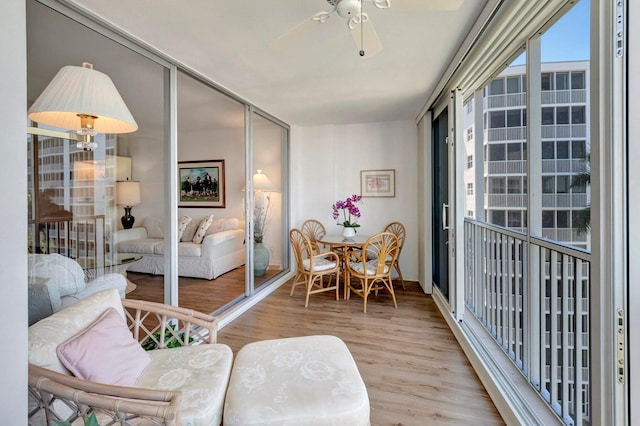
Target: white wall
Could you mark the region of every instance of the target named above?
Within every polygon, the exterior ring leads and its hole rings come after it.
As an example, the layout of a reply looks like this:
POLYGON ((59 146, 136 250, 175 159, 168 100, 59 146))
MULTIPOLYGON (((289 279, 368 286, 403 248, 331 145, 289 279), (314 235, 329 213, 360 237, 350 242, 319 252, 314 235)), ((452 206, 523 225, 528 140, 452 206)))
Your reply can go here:
POLYGON ((0 181, 0 193, 5 204, 2 210, 2 221, 7 226, 0 227, 0 269, 2 276, 0 283, 0 299, 4 302, 0 314, 0 321, 5 331, 5 343, 2 348, 2 381, 5 385, 0 387, 0 415, 2 424, 11 425, 26 424, 27 402, 27 329, 28 319, 27 296, 27 200, 26 97, 26 31, 25 2, 21 0, 0 2, 0 50, 2 57, 0 64, 0 91, 2 98, 0 105, 0 132, 2 136, 0 146, 0 167, 3 177, 0 181))
POLYGON ((396 169, 396 196, 392 198, 363 198, 364 202, 361 208, 362 215, 358 232, 367 235, 382 231, 387 222, 396 221, 403 223, 407 231, 407 236, 400 261, 404 279, 418 281, 417 231, 418 227, 417 179, 418 155, 417 142, 418 138, 416 122, 410 120, 402 121, 345 125, 331 125, 312 127, 293 127, 291 134, 292 145, 291 149, 292 209, 295 213, 292 217, 292 227, 300 227, 304 220, 313 218, 322 222, 329 233, 338 233, 342 230, 332 218, 332 204, 353 194, 360 194, 360 170, 396 169))

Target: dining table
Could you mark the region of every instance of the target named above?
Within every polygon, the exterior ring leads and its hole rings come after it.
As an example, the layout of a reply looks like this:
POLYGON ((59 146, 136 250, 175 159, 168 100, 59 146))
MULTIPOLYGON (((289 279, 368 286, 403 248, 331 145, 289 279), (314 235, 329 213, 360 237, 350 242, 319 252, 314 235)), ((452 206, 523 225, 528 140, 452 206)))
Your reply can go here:
POLYGON ((348 252, 352 250, 361 250, 365 243, 372 236, 368 235, 356 234, 354 237, 346 238, 341 234, 327 234, 317 240, 321 244, 328 246, 330 250, 338 253, 341 259, 341 265, 344 287, 344 297, 346 300, 349 280, 350 279, 347 267, 344 263, 348 252))

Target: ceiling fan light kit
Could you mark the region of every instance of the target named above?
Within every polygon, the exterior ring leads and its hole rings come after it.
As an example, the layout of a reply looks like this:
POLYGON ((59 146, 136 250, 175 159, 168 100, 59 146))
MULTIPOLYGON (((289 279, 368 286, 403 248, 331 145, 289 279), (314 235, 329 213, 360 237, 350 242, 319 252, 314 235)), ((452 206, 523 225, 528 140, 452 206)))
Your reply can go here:
POLYGON ((326 23, 334 13, 347 20, 347 26, 351 33, 354 40, 360 56, 373 57, 382 51, 382 44, 368 15, 363 12, 363 2, 370 2, 377 8, 382 10, 391 9, 436 10, 446 11, 458 9, 464 0, 325 0, 333 9, 329 11, 322 11, 313 15, 291 29, 270 44, 271 49, 283 49, 305 35, 320 24, 326 23))

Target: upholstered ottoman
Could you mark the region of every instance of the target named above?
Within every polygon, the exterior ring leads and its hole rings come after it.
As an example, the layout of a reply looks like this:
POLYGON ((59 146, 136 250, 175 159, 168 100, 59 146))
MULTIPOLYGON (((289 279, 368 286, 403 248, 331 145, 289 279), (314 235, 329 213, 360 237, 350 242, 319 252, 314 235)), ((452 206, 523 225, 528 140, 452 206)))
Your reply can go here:
POLYGON ((308 336, 264 341, 248 344, 239 351, 233 366, 223 412, 223 425, 265 425, 269 424, 286 425, 370 425, 370 412, 367 390, 352 356, 344 342, 335 336, 308 336))

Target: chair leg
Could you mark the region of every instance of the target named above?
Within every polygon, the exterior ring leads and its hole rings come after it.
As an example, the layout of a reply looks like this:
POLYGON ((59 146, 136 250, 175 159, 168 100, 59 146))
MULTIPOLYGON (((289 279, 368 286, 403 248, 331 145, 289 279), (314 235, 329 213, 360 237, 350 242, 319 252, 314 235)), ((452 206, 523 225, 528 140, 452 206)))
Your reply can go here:
POLYGON ((396 262, 394 265, 394 267, 398 273, 398 274, 402 287, 403 290, 407 290, 406 289, 403 277, 398 263, 396 262))

